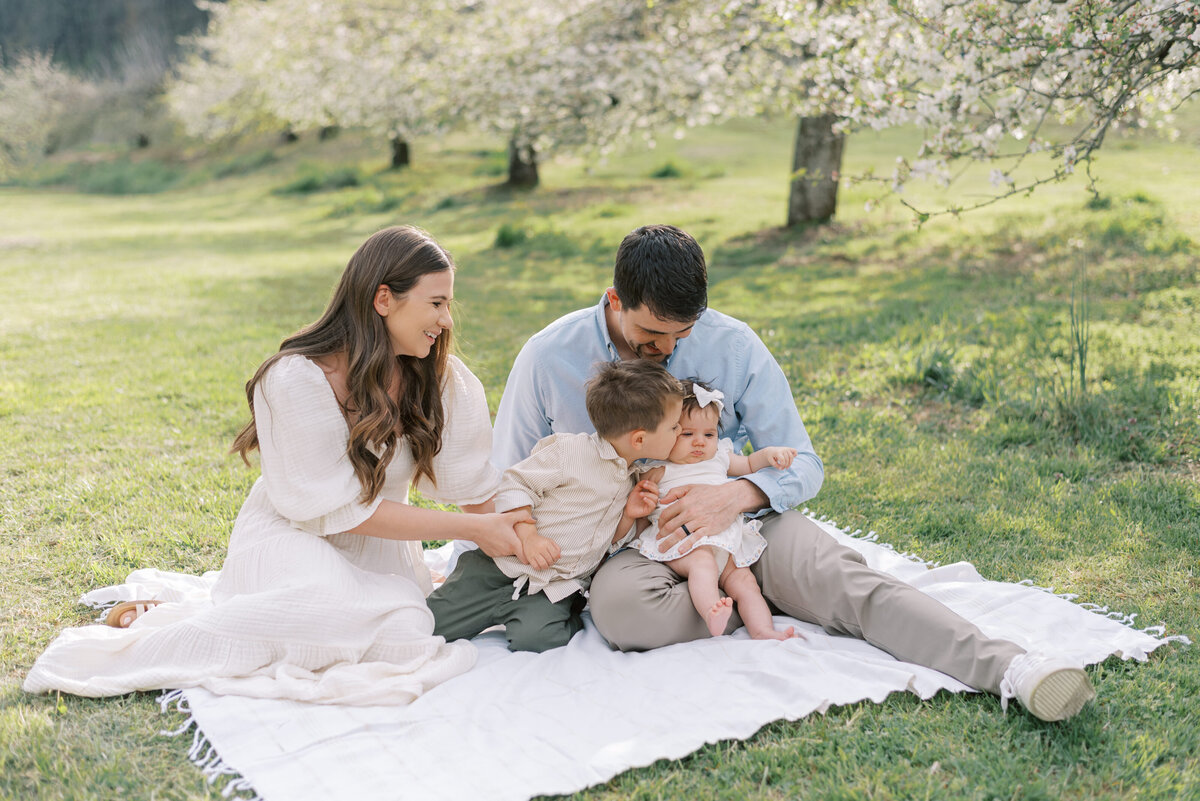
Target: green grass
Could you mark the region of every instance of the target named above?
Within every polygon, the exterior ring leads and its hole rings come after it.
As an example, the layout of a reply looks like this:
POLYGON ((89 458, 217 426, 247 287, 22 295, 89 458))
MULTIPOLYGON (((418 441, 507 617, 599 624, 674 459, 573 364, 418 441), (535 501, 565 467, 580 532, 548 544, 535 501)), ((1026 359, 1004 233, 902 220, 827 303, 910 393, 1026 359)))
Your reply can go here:
MULTIPOLYGON (((303 164, 295 178, 274 190, 278 194, 305 194, 342 189, 360 186, 364 180, 360 170, 355 166, 329 168, 319 165, 303 164)), ((390 209, 377 209, 383 212, 390 209)))
MULTIPOLYGON (((794 233, 781 230, 792 132, 786 124, 743 123, 700 132, 591 166, 567 157, 541 165, 544 187, 532 193, 505 193, 500 146, 457 136, 419 147, 411 169, 387 171, 387 145, 354 136, 182 160, 177 184, 151 195, 84 193, 85 165, 58 164, 63 179, 0 189, 0 570, 0 798, 219 798, 185 758, 187 742, 160 739, 163 721, 150 693, 105 700, 26 696, 18 687, 31 662, 60 630, 91 619, 75 599, 142 566, 192 572, 219 568, 232 521, 254 477, 227 449, 246 416, 242 384, 282 337, 318 316, 347 258, 371 231, 402 220, 431 230, 458 258, 457 339, 495 409, 511 360, 526 337, 562 313, 595 302, 608 283, 616 244, 636 224, 677 223, 697 236, 710 258, 711 305, 753 324, 783 365, 828 476, 811 508, 934 561, 972 560, 987 578, 1035 581, 1200 638, 1200 408, 1200 162, 1195 141, 1115 140, 1099 159, 1100 202, 1075 181, 917 230, 896 203, 866 214, 867 184, 846 188, 836 225, 794 233), (1091 280, 1091 383, 1082 399, 1064 391, 1071 275, 1083 263, 1091 280), (670 181, 650 177, 665 164, 701 165, 670 181), (275 191, 312 176, 318 191, 275 191)), ((1098 701, 1068 725, 1045 725, 981 696, 897 697, 766 727, 747 742, 710 745, 688 758, 629 772, 581 797, 601 799, 916 798, 1176 799, 1200 795, 1200 651, 1171 645, 1143 665, 1112 660, 1091 670, 1098 701)), ((882 175, 910 132, 852 138, 847 173, 873 164, 882 175)), ((913 199, 942 197, 936 188, 911 187, 913 199)))

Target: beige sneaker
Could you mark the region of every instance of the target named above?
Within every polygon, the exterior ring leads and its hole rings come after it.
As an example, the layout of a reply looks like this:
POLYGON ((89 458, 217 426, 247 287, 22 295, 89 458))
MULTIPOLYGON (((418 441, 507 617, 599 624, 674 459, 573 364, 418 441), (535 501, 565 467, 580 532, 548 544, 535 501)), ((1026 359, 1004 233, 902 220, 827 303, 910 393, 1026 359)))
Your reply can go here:
POLYGON ((1005 672, 1000 686, 1002 707, 1006 709, 1008 700, 1015 697, 1031 714, 1044 721, 1061 721, 1076 715, 1086 703, 1095 697, 1095 692, 1084 670, 1077 664, 1063 658, 1045 655, 1025 653, 1014 658, 1005 672))

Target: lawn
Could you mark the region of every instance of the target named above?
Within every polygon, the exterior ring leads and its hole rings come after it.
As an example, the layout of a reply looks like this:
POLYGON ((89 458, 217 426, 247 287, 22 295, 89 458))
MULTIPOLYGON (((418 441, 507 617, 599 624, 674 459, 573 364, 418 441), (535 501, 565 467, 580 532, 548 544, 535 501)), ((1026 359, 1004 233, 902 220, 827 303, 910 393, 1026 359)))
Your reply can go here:
MULTIPOLYGON (((1197 640, 1200 616, 1200 165, 1197 137, 1113 139, 1098 161, 1099 197, 1078 180, 918 229, 894 202, 867 214, 868 186, 847 187, 836 225, 796 232, 782 231, 791 130, 787 124, 754 122, 703 131, 598 165, 564 157, 543 166, 543 188, 523 195, 498 190, 505 162, 498 144, 456 137, 417 145, 410 170, 384 172, 385 151, 356 136, 177 159, 167 153, 100 167, 52 166, 0 192, 0 633, 0 798, 220 798, 185 758, 190 739, 167 740, 154 693, 103 700, 26 696, 19 687, 27 668, 58 631, 94 617, 75 602, 82 593, 146 566, 191 573, 219 568, 233 518, 257 473, 227 451, 247 416, 243 383, 285 335, 318 316, 349 254, 371 231, 396 222, 418 223, 439 238, 459 261, 457 332, 464 358, 485 384, 493 411, 515 352, 528 336, 555 317, 600 298, 620 237, 641 223, 670 221, 694 233, 710 258, 711 306, 749 321, 781 362, 828 476, 811 509, 933 561, 970 560, 990 579, 1031 580, 1197 640), (1086 279, 1090 337, 1085 386, 1071 382, 1070 310, 1081 277, 1086 279)), ((1111 660, 1090 670, 1099 698, 1073 722, 1048 726, 989 697, 941 695, 926 703, 906 694, 766 727, 748 742, 713 744, 687 759, 634 770, 580 796, 599 799, 1200 798, 1200 652, 1171 644, 1143 664, 1111 660)), ((910 136, 903 132, 852 139, 847 172, 887 166, 910 136)), ((913 195, 936 201, 937 191, 913 186, 913 195)))

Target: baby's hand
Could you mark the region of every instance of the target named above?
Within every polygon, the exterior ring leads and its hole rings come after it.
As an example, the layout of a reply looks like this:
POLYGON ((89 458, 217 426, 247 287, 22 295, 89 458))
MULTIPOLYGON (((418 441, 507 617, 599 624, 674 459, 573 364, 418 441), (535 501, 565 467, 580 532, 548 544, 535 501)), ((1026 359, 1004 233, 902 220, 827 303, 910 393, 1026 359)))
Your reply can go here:
POLYGON ((625 506, 625 513, 629 518, 638 519, 648 516, 657 507, 659 495, 657 486, 653 481, 642 479, 631 491, 625 506))
POLYGON ((792 463, 797 454, 797 450, 789 447, 774 446, 763 449, 769 465, 780 470, 787 469, 792 463))
POLYGON ((559 546, 552 540, 543 536, 534 534, 526 538, 524 544, 524 550, 530 566, 538 570, 547 569, 557 561, 560 555, 559 546))

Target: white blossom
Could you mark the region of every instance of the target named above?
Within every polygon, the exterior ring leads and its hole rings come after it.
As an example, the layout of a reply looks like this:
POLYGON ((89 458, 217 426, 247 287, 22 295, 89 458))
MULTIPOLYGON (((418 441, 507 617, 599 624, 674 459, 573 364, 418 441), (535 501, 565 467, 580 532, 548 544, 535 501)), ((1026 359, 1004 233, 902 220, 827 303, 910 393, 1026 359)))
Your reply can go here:
POLYGON ((733 0, 723 5, 758 20, 764 33, 747 44, 738 89, 756 98, 758 106, 794 114, 833 113, 842 117, 841 131, 908 125, 926 131, 918 156, 938 164, 939 170, 909 168, 891 181, 899 189, 909 177, 943 179, 954 161, 969 159, 989 162, 997 198, 1066 175, 1101 146, 1107 133, 1122 124, 1147 125, 1160 121, 1170 136, 1169 114, 1200 88, 1200 0, 1124 0, 1118 3, 1047 0, 835 0, 804 2, 733 0), (1028 178, 1019 186, 1013 178, 1017 165, 1028 178), (1048 152, 1052 161, 1029 158, 1048 152))

